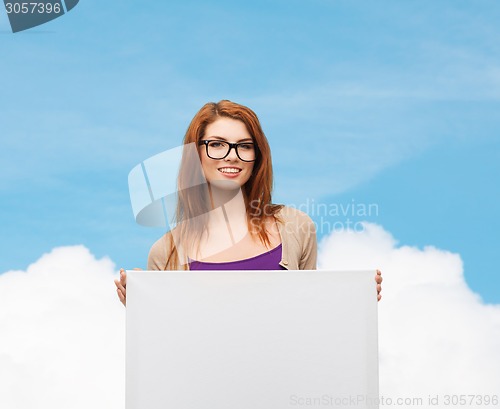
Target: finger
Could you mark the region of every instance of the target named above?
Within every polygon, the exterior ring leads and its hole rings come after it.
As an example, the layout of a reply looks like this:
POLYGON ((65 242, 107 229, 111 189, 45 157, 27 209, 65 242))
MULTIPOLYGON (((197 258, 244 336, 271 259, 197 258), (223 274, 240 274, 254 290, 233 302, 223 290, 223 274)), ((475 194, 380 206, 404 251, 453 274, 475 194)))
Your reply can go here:
POLYGON ((122 269, 120 269, 120 282, 123 287, 127 286, 126 285, 126 272, 122 269))
POLYGON ((380 284, 378 284, 377 287, 377 292, 380 293, 382 289, 380 284))
POLYGON ((119 280, 115 280, 115 284, 117 288, 117 290, 119 290, 124 294, 126 294, 126 290, 125 286, 123 286, 119 280))
POLYGON ((378 294, 377 299, 377 301, 380 301, 382 297, 380 294, 378 294))
POLYGON ((125 307, 126 304, 126 298, 124 294, 122 293, 120 289, 117 289, 117 293, 120 300, 125 307))

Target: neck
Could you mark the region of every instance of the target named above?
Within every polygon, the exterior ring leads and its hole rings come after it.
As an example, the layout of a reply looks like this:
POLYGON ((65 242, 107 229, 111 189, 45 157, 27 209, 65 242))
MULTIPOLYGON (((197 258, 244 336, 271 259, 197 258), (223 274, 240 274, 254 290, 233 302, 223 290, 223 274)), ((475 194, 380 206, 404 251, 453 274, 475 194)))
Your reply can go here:
POLYGON ((242 190, 238 187, 234 189, 221 188, 210 183, 209 188, 211 201, 213 210, 222 206, 230 221, 232 219, 240 219, 243 215, 246 219, 246 206, 242 190))
POLYGON ((210 185, 210 197, 214 211, 210 213, 208 226, 210 231, 227 231, 233 243, 239 242, 242 238, 248 234, 246 210, 245 202, 242 190, 238 187, 237 189, 223 189, 212 184, 210 185))

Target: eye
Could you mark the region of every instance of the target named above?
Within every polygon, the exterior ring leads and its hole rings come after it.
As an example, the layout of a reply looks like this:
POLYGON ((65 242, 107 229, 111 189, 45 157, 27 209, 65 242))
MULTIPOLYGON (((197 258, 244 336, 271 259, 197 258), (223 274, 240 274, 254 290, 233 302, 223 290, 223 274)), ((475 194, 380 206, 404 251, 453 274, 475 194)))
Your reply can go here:
POLYGON ((223 142, 217 141, 210 141, 209 143, 209 147, 214 148, 221 148, 226 146, 227 145, 223 142))
POLYGON ((239 149, 246 150, 253 150, 253 143, 241 143, 243 144, 239 144, 239 149))

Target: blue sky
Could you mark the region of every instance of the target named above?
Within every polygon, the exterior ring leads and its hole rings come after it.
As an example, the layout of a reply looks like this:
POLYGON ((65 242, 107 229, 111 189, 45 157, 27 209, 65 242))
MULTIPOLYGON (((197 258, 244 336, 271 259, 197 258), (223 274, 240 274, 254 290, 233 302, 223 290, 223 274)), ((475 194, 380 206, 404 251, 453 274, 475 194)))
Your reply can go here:
POLYGON ((140 227, 134 222, 128 196, 127 173, 142 160, 179 144, 192 116, 205 102, 229 99, 248 105, 257 112, 272 146, 276 180, 275 201, 297 205, 309 199, 321 203, 377 203, 380 212, 368 219, 384 226, 402 245, 433 246, 461 254, 468 284, 489 303, 500 303, 499 222, 498 215, 500 163, 500 5, 493 1, 408 1, 258 1, 249 3, 185 1, 181 4, 83 1, 67 15, 29 31, 11 34, 5 12, 0 12, 0 136, 1 140, 0 217, 1 229, 0 272, 23 268, 56 246, 84 243, 98 258, 107 255, 120 267, 144 267, 149 247, 163 231, 140 227))

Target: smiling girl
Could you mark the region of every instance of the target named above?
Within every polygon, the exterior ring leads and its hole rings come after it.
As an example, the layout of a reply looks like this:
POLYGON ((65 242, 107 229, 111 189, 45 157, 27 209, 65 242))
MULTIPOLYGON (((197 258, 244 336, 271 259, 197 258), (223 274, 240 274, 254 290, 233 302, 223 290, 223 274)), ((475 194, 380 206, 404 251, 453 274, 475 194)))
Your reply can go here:
MULTIPOLYGON (((316 269, 317 247, 315 226, 309 216, 294 208, 273 204, 271 200, 273 177, 270 147, 255 113, 249 108, 227 100, 216 103, 206 103, 191 121, 184 139, 185 148, 178 179, 178 199, 175 228, 161 237, 151 248, 148 259, 148 270, 305 270, 316 269), (195 158, 187 148, 195 146, 195 158), (196 183, 203 178, 207 183, 196 183)), ((121 303, 126 304, 126 274, 122 268, 119 280, 114 280, 121 303)), ((378 271, 376 277, 378 294, 380 293, 381 275, 378 271)))

